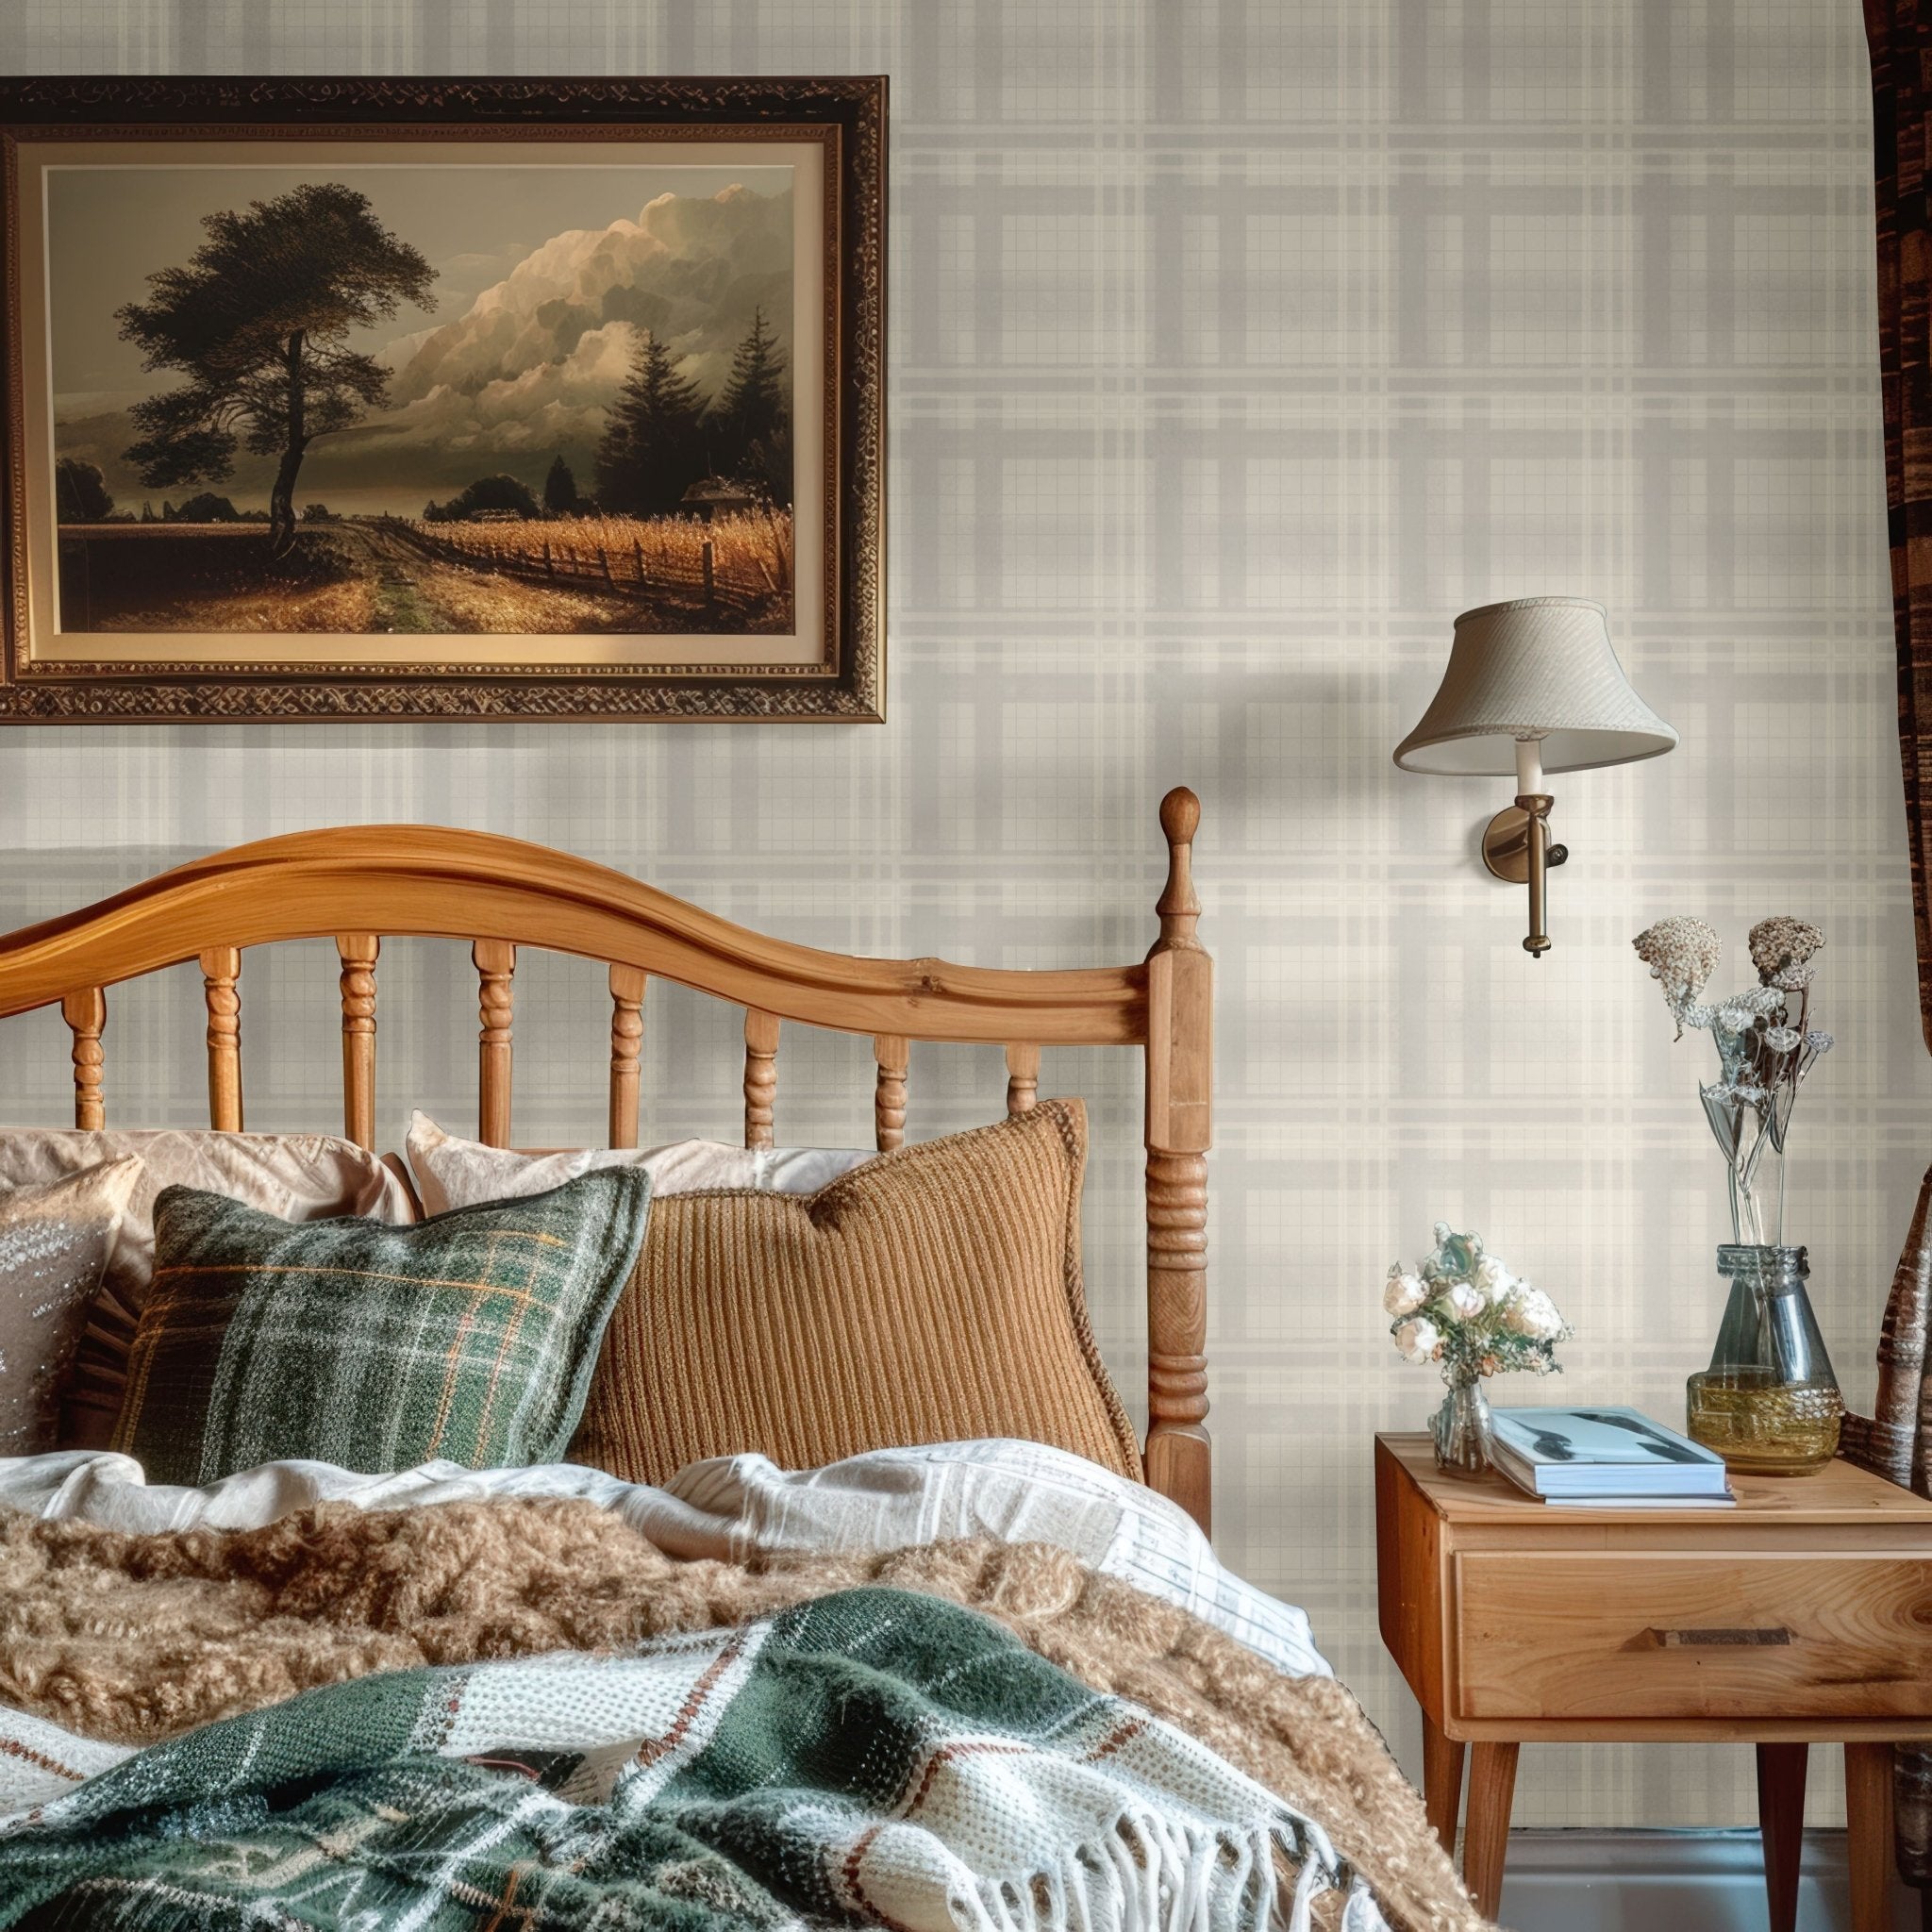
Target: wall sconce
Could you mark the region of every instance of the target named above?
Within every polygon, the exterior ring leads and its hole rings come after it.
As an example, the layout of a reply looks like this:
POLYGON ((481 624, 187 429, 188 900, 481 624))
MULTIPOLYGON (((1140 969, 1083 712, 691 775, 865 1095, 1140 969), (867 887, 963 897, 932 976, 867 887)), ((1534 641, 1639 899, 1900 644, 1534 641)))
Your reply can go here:
POLYGON ((1491 820, 1483 838, 1484 864, 1496 878, 1529 887, 1529 930, 1523 946, 1536 958, 1552 945, 1545 929, 1546 868, 1568 858, 1566 847, 1550 845, 1548 817, 1555 799, 1543 790, 1545 774, 1597 768, 1658 756, 1675 747, 1678 734, 1645 705, 1630 686, 1610 644, 1603 606, 1580 597, 1535 597, 1489 605, 1457 616, 1450 658, 1440 688, 1423 718, 1392 754, 1405 770, 1444 775, 1515 775, 1516 802, 1491 820))

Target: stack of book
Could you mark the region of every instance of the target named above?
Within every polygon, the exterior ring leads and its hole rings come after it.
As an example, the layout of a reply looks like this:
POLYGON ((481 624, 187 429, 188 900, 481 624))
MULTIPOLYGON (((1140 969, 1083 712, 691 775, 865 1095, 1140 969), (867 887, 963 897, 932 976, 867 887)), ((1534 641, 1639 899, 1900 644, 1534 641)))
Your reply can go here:
POLYGON ((1721 1507, 1734 1505, 1721 1457, 1629 1407, 1541 1407, 1500 1408, 1493 1411, 1493 1459, 1499 1470, 1526 1491, 1552 1505, 1610 1508, 1657 1507, 1721 1507))

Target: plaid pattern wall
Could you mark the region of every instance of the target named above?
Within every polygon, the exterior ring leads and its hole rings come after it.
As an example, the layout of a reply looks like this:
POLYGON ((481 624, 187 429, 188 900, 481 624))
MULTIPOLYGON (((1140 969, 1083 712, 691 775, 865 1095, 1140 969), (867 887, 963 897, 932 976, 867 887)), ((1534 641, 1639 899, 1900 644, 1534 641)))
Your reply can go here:
MULTIPOLYGON (((1374 1631, 1370 1431, 1421 1424, 1437 1390, 1389 1348, 1374 1291, 1439 1215, 1479 1229, 1554 1294, 1579 1328, 1554 1394, 1637 1402, 1669 1420, 1715 1331, 1722 1181, 1680 1046, 1626 941, 1657 916, 1705 913, 1737 944, 1755 917, 1790 909, 1825 928, 1820 1010, 1841 1043, 1809 1089, 1793 1144, 1790 1228, 1808 1244, 1829 1347, 1861 1405, 1884 1292, 1932 1141, 1932 1090, 1918 1024, 1893 695, 1874 306, 1868 77, 1857 8, 1798 0, 1500 0, 1477 8, 1427 0, 14 0, 0 18, 0 64, 10 71, 887 72, 892 76, 891 724, 874 730, 342 728, 10 733, 0 751, 8 924, 75 905, 197 851, 297 825, 396 818, 475 824, 570 846, 756 926, 832 947, 1032 966, 1139 956, 1151 939, 1159 793, 1183 778, 1202 792, 1203 938, 1220 956, 1219 1117, 1210 1229, 1218 1540, 1229 1563, 1311 1609, 1320 1641, 1419 1773, 1419 1730, 1374 1631), (1636 685, 1685 740, 1668 759, 1563 780, 1555 822, 1574 858, 1552 881, 1553 954, 1535 966, 1519 951, 1523 901, 1481 874, 1473 839, 1505 788, 1397 774, 1388 755, 1434 690, 1457 609, 1540 591, 1601 597, 1636 685)), ((1086 1270, 1102 1344, 1124 1390, 1141 1379, 1138 1075, 1124 1055, 1049 1055, 1042 1089, 1090 1102, 1086 1270)), ((1744 1752, 1551 1747, 1517 1807, 1524 1824, 1744 1822, 1755 1814, 1744 1752)), ((475 991, 464 947, 384 951, 381 1118, 397 1141, 412 1103, 458 1125, 474 1101, 475 991)), ((333 951, 248 960, 242 991, 251 1125, 316 1125, 337 1117, 333 951)), ((516 1139, 549 1145, 599 1132, 604 1001, 595 970, 528 957, 518 964, 516 1139)), ((110 1119, 192 1122, 202 1087, 200 985, 192 971, 116 999, 106 1045, 110 1119)), ((645 1014, 646 1141, 735 1130, 738 1016, 653 985, 645 1014)), ((788 1030, 779 1064, 778 1137, 849 1145, 869 1132, 867 1045, 788 1030)), ((1004 1085, 997 1054, 937 1048, 913 1055, 910 1133, 988 1119, 1004 1085)), ((0 1027, 9 1107, 57 1121, 67 1104, 65 1035, 51 1014, 0 1027)))
POLYGON ((138 1457, 153 1481, 202 1483, 275 1459, 304 1457, 368 1471, 400 1470, 437 1458, 478 1468, 560 1460, 581 1414, 607 1320, 638 1257, 650 1198, 649 1175, 637 1169, 592 1173, 542 1195, 458 1210, 403 1228, 350 1217, 294 1224, 224 1196, 177 1186, 157 1201, 157 1268, 133 1344, 114 1448, 138 1457))

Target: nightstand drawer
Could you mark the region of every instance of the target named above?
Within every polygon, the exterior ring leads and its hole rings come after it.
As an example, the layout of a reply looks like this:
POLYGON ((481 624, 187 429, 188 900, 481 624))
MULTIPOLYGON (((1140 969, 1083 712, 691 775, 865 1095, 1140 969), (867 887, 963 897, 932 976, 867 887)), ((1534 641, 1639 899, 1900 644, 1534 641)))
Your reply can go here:
POLYGON ((1454 1557, 1452 1706, 1465 1719, 1932 1717, 1932 1558, 1911 1557, 1714 1555, 1624 1550, 1605 1553, 1465 1552, 1454 1557))

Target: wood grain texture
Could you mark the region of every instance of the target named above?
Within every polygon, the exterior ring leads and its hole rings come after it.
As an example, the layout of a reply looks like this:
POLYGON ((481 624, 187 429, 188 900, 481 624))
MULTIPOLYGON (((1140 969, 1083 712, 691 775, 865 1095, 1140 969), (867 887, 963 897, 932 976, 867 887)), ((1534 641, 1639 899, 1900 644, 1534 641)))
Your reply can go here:
POLYGON ((1016 1038, 1056 1044, 1141 1044, 1146 1038, 1146 974, 1141 964, 1061 971, 978 969, 930 958, 875 959, 824 952, 758 935, 610 869, 550 849, 491 834, 430 826, 354 826, 284 835, 199 859, 85 909, 0 938, 0 1016, 46 1005, 77 987, 111 984, 192 958, 212 945, 250 946, 358 930, 470 941, 482 930, 512 943, 639 968, 742 1007, 854 1033, 1002 1044, 1016 1038))
POLYGON ((1499 1907, 1519 1752, 1516 1742, 1479 1741, 1471 1748, 1467 1814, 1464 1835, 1463 1877, 1484 1917, 1494 1919, 1499 1907))
POLYGON ((105 1125, 103 1034, 107 1016, 105 991, 95 985, 66 994, 61 1001, 62 1016, 72 1034, 71 1058, 74 1096, 74 1125, 80 1130, 99 1130, 105 1125))
POLYGON ((1892 1821, 1893 1749, 1888 1744, 1854 1740, 1844 1746, 1847 1825, 1847 1850, 1850 1882, 1852 1932, 1889 1932, 1892 1924, 1890 1894, 1894 1863, 1892 1821))
POLYGON ((359 931, 336 934, 336 943, 341 961, 340 987, 342 1041, 344 1136, 365 1149, 375 1152, 375 1115, 376 968, 380 941, 375 933, 359 931))
POLYGON ((1437 1472, 1427 1436, 1378 1436, 1375 1444, 1378 1591, 1382 1638, 1424 1710, 1424 1784, 1441 1799, 1449 1747, 1473 1742, 1464 1874, 1487 1911, 1500 1888, 1512 1771, 1499 1755, 1528 1741, 1746 1741, 1757 1744, 1771 1923, 1790 1926, 1808 1742, 1845 1743, 1849 1804, 1866 1806, 1864 1826, 1854 1824, 1855 1924, 1863 1932, 1886 1925, 1893 1742, 1932 1740, 1932 1502, 1842 1460, 1804 1480, 1731 1476, 1740 1504, 1732 1511, 1554 1509, 1496 1478, 1463 1482, 1437 1472))
POLYGON ((1200 943, 1191 858, 1199 801, 1179 788, 1160 807, 1168 871, 1157 908, 1158 937, 1146 961, 1064 971, 974 969, 930 958, 875 959, 820 951, 758 935, 625 875, 562 853, 489 834, 425 826, 350 826, 287 835, 212 855, 84 908, 0 938, 0 1017, 58 1002, 72 1032, 76 1121, 102 1124, 105 988, 194 958, 203 961, 209 1017, 210 1119, 241 1121, 238 990, 228 969, 245 947, 326 937, 339 949, 344 1132, 375 1147, 377 935, 471 942, 479 976, 479 1109, 484 1139, 508 1141, 510 977, 521 946, 599 959, 609 971, 608 1126, 612 1146, 639 1144, 643 993, 653 972, 747 1011, 744 1091, 747 1141, 773 1144, 777 1041, 784 1022, 821 1025, 887 1043, 874 1090, 875 1138, 904 1137, 905 1074, 912 1041, 993 1043, 1006 1049, 1009 1113, 1037 1107, 1042 1046, 1137 1046, 1145 1052, 1150 1430, 1143 1461, 1145 1479, 1208 1526, 1212 1517, 1206 1365, 1207 1151, 1211 1138, 1212 964, 1200 943))
POLYGON ((217 1130, 234 1132, 243 1131, 243 1109, 241 1068, 239 980, 242 956, 236 947, 206 949, 200 956, 206 1010, 209 1126, 217 1130))
POLYGON ((745 1013, 743 1092, 744 1108, 744 1145, 748 1148, 769 1148, 773 1146, 776 1077, 776 1057, 781 1024, 776 1015, 754 1009, 745 1013))
POLYGON ((1470 1552, 1454 1558, 1460 1690, 1456 1713, 1469 1718, 1547 1720, 1601 1717, 1922 1718, 1932 1724, 1932 1547, 1918 1556, 1726 1554, 1720 1546, 1706 1554, 1607 1549, 1600 1553, 1470 1552), (1754 1633, 1777 1633, 1777 1641, 1745 1641, 1754 1633))
POLYGON ((612 965, 608 972, 608 989, 612 1004, 608 1094, 608 1140, 612 1148, 634 1148, 640 1144, 640 1061, 643 1030, 642 1009, 647 975, 637 967, 612 965))
POLYGON ((506 941, 478 939, 472 946, 473 962, 479 979, 478 1106, 478 1139, 485 1144, 501 1148, 509 1144, 513 1066, 513 978, 517 949, 506 941))
POLYGON ((1442 1672, 1447 1650, 1442 1594, 1445 1578, 1441 1551, 1442 1522, 1391 1449, 1391 1438, 1377 1437, 1375 1452, 1378 1617, 1382 1640, 1430 1720, 1444 1725, 1449 1716, 1442 1672))
POLYGON ((1876 1524, 1913 1537, 1932 1529, 1932 1501, 1840 1458, 1803 1479, 1732 1474, 1728 1480, 1740 1507, 1734 1510, 1566 1509, 1541 1502, 1498 1474, 1475 1480, 1450 1477, 1437 1470, 1428 1434, 1418 1431, 1379 1434, 1376 1444, 1395 1461, 1430 1508, 1454 1526, 1467 1548, 1479 1531, 1483 1547, 1599 1548, 1636 1536, 1642 1544, 1707 1549, 1721 1536, 1724 1546, 1786 1547, 1792 1530, 1840 1528, 1866 1533, 1876 1524))
POLYGON ((874 1049, 876 1070, 874 1104, 875 1147, 881 1152, 892 1151, 903 1145, 908 1105, 908 1043, 903 1036, 874 1035, 874 1049))
POLYGON ((1808 1747, 1806 1743, 1759 1743, 1756 1748, 1758 1816, 1764 1860, 1770 1932, 1795 1932, 1808 1747))
POLYGON ((1424 1796, 1429 1825, 1446 1853, 1455 1857, 1465 1754, 1464 1744, 1450 1739, 1425 1712, 1423 1720, 1424 1740, 1424 1796))
POLYGON ((1005 1050, 1008 1077, 1006 1103, 1008 1115, 1015 1115, 1028 1110, 1038 1103, 1041 1064, 1040 1045, 1029 1043, 1009 1043, 1005 1050))
POLYGON ((1199 906, 1191 880, 1191 843, 1199 824, 1199 801, 1190 790, 1176 787, 1162 801, 1159 819, 1169 850, 1168 876, 1157 907, 1160 933, 1146 961, 1147 1025, 1145 1107, 1149 1423, 1145 1457, 1152 1485, 1184 1504, 1206 1532, 1211 1533, 1211 1450, 1207 1427, 1207 1151, 1211 1144, 1212 963, 1197 939, 1199 906))

